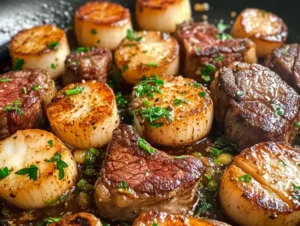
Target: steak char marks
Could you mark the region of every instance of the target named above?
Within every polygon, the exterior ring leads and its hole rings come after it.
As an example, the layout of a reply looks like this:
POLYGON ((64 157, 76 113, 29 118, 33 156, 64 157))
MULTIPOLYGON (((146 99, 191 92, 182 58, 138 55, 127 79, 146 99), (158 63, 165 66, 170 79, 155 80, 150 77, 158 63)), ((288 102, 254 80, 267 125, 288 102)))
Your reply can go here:
POLYGON ((212 97, 215 105, 215 118, 220 127, 224 129, 225 134, 227 138, 238 145, 242 149, 264 141, 283 141, 292 142, 297 134, 297 129, 294 123, 300 120, 299 108, 300 104, 299 95, 276 74, 265 67, 257 64, 251 64, 236 62, 227 68, 223 68, 217 73, 217 77, 211 86, 212 97))
MULTIPOLYGON (((181 72, 183 76, 192 78, 198 81, 210 81, 203 78, 203 70, 205 70, 205 66, 209 64, 214 65, 218 69, 222 67, 227 66, 236 61, 255 63, 257 62, 255 45, 250 39, 233 39, 229 36, 225 34, 221 34, 215 26, 204 22, 196 23, 190 22, 188 23, 184 23, 178 26, 176 33, 176 37, 180 45, 180 58, 183 62, 183 66, 181 72)), ((213 73, 211 73, 212 77, 213 73)))
MULTIPOLYGON (((126 125, 121 125, 114 131, 112 140, 109 145, 106 158, 103 164, 100 177, 96 183, 95 188, 95 200, 100 212, 104 217, 112 219, 129 220, 134 220, 141 212, 150 210, 157 211, 163 211, 172 214, 185 214, 192 209, 197 199, 196 194, 198 184, 205 169, 200 159, 192 156, 187 156, 180 159, 153 148, 153 154, 147 152, 138 145, 139 137, 137 133, 132 126, 126 125)), ((148 147, 152 148, 147 142, 148 147)))
POLYGON ((44 121, 43 112, 46 106, 50 102, 56 91, 54 83, 50 78, 47 72, 39 69, 30 69, 16 72, 9 72, 0 76, 0 140, 1 140, 13 134, 18 130, 21 130, 33 128, 37 128, 43 125, 44 121))
POLYGON ((272 54, 268 56, 266 60, 265 65, 273 71, 277 73, 281 78, 291 86, 300 94, 300 45, 298 44, 292 44, 288 45, 284 45, 281 47, 274 50, 273 50, 272 54))

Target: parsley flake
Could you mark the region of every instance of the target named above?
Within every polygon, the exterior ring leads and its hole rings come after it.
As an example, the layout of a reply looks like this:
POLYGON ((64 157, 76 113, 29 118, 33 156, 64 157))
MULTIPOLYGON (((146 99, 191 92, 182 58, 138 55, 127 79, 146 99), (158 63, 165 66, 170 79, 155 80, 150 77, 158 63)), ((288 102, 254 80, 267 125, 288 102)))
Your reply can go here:
POLYGON ((128 187, 126 182, 122 181, 119 186, 121 189, 127 189, 128 187))
POLYGON ((16 58, 14 62, 13 71, 17 71, 22 70, 22 68, 25 62, 24 59, 16 58))
POLYGON ((204 97, 206 96, 206 92, 202 91, 203 92, 199 92, 198 95, 198 96, 203 98, 204 97))
POLYGON ((216 69, 214 65, 210 64, 206 64, 202 70, 201 71, 201 76, 204 81, 209 82, 211 81, 211 79, 210 75, 215 73, 216 71, 216 69))
POLYGON ((24 88, 23 86, 22 91, 23 94, 27 94, 27 90, 25 86, 24 88))
POLYGON ((79 47, 75 50, 78 52, 88 52, 92 49, 89 47, 79 47))
POLYGON ((250 182, 252 178, 249 174, 246 174, 240 177, 238 177, 238 181, 240 181, 248 183, 250 182))
POLYGON ((300 122, 295 122, 294 125, 297 129, 300 129, 300 122))
POLYGON ((225 32, 224 31, 230 27, 231 26, 222 23, 218 23, 217 26, 218 31, 221 33, 225 32))
POLYGON ((224 57, 221 55, 220 55, 214 59, 216 60, 214 61, 218 62, 223 61, 224 57))
POLYGON ((11 79, 3 77, 4 78, 0 78, 0 82, 6 83, 10 81, 11 79))
POLYGON ((86 179, 81 179, 77 184, 77 188, 79 189, 87 192, 92 190, 94 189, 93 185, 89 184, 86 179))
POLYGON ((86 152, 85 156, 85 160, 84 162, 86 166, 90 165, 93 166, 95 162, 97 156, 99 156, 99 150, 98 150, 94 148, 89 148, 86 152))
POLYGON ((129 68, 129 66, 127 65, 123 65, 123 72, 126 72, 129 68))
POLYGON ((39 84, 35 84, 34 86, 33 84, 32 90, 37 91, 39 90, 40 85, 39 84))
POLYGON ((221 33, 221 34, 216 35, 216 38, 222 40, 223 41, 228 39, 232 39, 232 36, 228 34, 221 33))
POLYGON ((53 63, 50 65, 52 69, 56 69, 56 65, 53 63))
POLYGON ((138 146, 149 153, 150 154, 154 154, 155 152, 154 148, 153 148, 149 146, 145 139, 139 138, 138 141, 138 146))
POLYGON ((66 163, 61 159, 61 155, 60 153, 56 152, 53 157, 49 160, 48 159, 44 159, 45 162, 49 162, 56 163, 56 168, 59 172, 59 178, 58 176, 59 180, 60 180, 64 178, 64 168, 67 168, 68 167, 67 163, 66 163))
POLYGON ((271 104, 272 107, 275 112, 278 116, 283 116, 284 114, 284 110, 282 105, 280 104, 271 104))
POLYGON ((20 175, 27 175, 31 180, 36 181, 38 176, 38 167, 32 164, 29 168, 24 168, 15 172, 15 174, 20 175))
POLYGON ((46 226, 50 224, 51 223, 57 223, 61 221, 62 219, 62 217, 57 217, 59 218, 53 217, 49 217, 42 220, 42 221, 37 224, 37 226, 46 226))
POLYGON ((187 100, 179 99, 175 99, 173 103, 174 103, 175 106, 178 106, 184 103, 187 104, 190 102, 187 100))
POLYGON ((159 64, 155 62, 152 62, 145 64, 146 66, 153 67, 157 67, 158 65, 159 64))
POLYGON ((148 79, 144 77, 139 84, 134 87, 135 95, 137 97, 142 97, 147 96, 151 98, 154 98, 153 92, 157 93, 162 94, 160 87, 164 85, 164 81, 159 79, 157 73, 149 78, 148 79))
POLYGON ((135 31, 128 29, 127 32, 127 37, 126 38, 130 41, 135 41, 139 42, 144 38, 142 36, 135 38, 136 34, 135 35, 135 31))
POLYGON ((58 42, 51 42, 49 43, 48 44, 48 48, 53 49, 51 50, 56 50, 58 47, 60 43, 58 42))
POLYGON ((66 95, 69 96, 78 94, 82 93, 82 92, 84 89, 84 87, 80 87, 76 85, 74 88, 70 89, 65 91, 66 95))
POLYGON ((0 167, 0 180, 1 180, 9 176, 10 174, 10 169, 9 171, 8 167, 5 167, 1 169, 0 167))
POLYGON ((47 142, 52 148, 53 146, 53 140, 48 140, 47 142))
POLYGON ((91 30, 91 34, 94 35, 98 34, 97 33, 96 29, 92 28, 91 30))
POLYGON ((152 107, 146 108, 142 108, 142 110, 140 112, 142 117, 146 120, 149 125, 154 128, 158 128, 164 125, 164 123, 162 122, 157 122, 157 120, 159 120, 163 118, 165 118, 170 122, 172 122, 173 121, 172 116, 170 111, 164 108, 153 106, 152 107))

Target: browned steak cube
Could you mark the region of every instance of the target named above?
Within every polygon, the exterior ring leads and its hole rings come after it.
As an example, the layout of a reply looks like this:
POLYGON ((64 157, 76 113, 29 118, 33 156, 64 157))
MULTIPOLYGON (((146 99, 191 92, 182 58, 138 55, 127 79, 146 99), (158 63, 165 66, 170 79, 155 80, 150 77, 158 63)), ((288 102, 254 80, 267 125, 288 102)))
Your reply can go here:
POLYGON ((295 125, 300 119, 299 107, 300 103, 299 95, 275 73, 263 66, 256 64, 251 64, 236 62, 227 68, 223 68, 217 73, 217 77, 211 86, 211 90, 215 108, 215 118, 219 125, 224 128, 224 132, 228 139, 235 143, 242 149, 264 141, 283 141, 292 142, 297 133, 297 129, 295 125))
POLYGON ((107 49, 102 47, 96 48, 89 48, 79 47, 76 52, 69 53, 65 62, 66 69, 63 75, 63 84, 66 85, 73 83, 80 82, 83 80, 94 80, 106 83, 108 74, 112 67, 112 55, 111 51, 107 49))
POLYGON ((144 211, 163 211, 172 214, 185 214, 192 209, 197 199, 196 194, 198 184, 205 169, 200 159, 192 156, 187 156, 183 158, 178 158, 169 155, 152 147, 144 140, 140 138, 134 128, 128 125, 121 125, 114 131, 112 140, 109 145, 106 157, 103 164, 100 177, 96 183, 95 188, 95 202, 102 216, 112 219, 133 220, 144 211))
POLYGON ((182 64, 181 67, 181 72, 183 76, 192 78, 198 81, 203 81, 210 82, 213 78, 209 77, 214 75, 215 70, 229 65, 235 61, 238 61, 252 63, 256 63, 257 61, 255 48, 255 44, 249 39, 232 39, 230 35, 220 33, 215 26, 204 22, 190 23, 184 23, 178 26, 176 33, 177 39, 180 45, 180 55, 182 64))
POLYGON ((285 45, 281 47, 274 50, 273 51, 271 55, 269 55, 265 62, 265 65, 278 74, 278 75, 298 92, 299 95, 300 91, 300 55, 299 57, 300 49, 300 45, 298 44, 291 44, 289 45, 285 45))
POLYGON ((47 72, 39 69, 30 69, 16 72, 9 72, 0 76, 0 140, 4 139, 19 130, 34 128, 41 126, 44 122, 43 117, 43 111, 48 103, 50 102, 56 91, 53 80, 51 80, 47 72))

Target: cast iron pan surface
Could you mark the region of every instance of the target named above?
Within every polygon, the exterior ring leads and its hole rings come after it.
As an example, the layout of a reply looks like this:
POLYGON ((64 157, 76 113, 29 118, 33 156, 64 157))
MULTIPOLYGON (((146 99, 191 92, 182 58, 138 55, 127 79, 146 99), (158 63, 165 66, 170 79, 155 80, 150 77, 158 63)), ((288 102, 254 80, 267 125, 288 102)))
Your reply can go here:
MULTIPOLYGON (((49 1, 45 0, 0 0, 0 74, 1 72, 1 67, 10 61, 7 45, 11 37, 21 30, 42 24, 55 24, 61 28, 65 29, 73 25, 73 18, 74 12, 78 7, 86 2, 86 0, 53 0, 49 1)), ((283 1, 273 0, 274 1, 266 0, 207 0, 210 6, 210 10, 207 12, 193 12, 193 19, 198 22, 203 14, 208 15, 208 21, 215 24, 223 19, 225 24, 232 24, 234 19, 230 17, 230 13, 233 11, 240 13, 243 9, 252 7, 259 8, 272 12, 283 18, 287 25, 289 30, 289 37, 287 43, 300 42, 300 25, 298 25, 300 18, 300 14, 295 0, 287 0, 283 1)), ((132 15, 134 11, 135 0, 117 0, 115 1, 130 9, 132 15)), ((191 0, 192 7, 197 2, 204 2, 197 0, 191 0)), ((0 226, 4 224, 1 220, 1 212, 0 215, 0 226)), ((222 217, 217 217, 221 220, 225 219, 222 217)))

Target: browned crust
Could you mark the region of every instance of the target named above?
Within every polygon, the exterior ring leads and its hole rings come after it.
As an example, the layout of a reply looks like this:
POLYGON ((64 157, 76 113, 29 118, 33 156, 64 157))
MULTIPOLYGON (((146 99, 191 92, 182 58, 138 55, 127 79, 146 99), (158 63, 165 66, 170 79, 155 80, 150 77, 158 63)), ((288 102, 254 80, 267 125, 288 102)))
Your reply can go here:
POLYGON ((11 53, 12 53, 19 56, 23 56, 42 55, 48 53, 49 53, 54 50, 48 47, 49 43, 54 42, 61 42, 65 35, 64 31, 54 25, 40 25, 42 26, 37 26, 32 28, 23 30, 17 33, 11 40, 8 47, 11 53), (31 40, 27 38, 21 42, 18 41, 22 36, 33 37, 29 34, 33 34, 40 29, 45 29, 43 38, 42 36, 41 38, 42 42, 39 41, 36 46, 35 52, 33 49, 33 45, 32 48, 28 51, 24 51, 24 43, 25 43, 31 40), (55 33, 54 34, 50 31, 54 29, 57 29, 55 33), (42 48, 38 48, 39 45, 42 48))
MULTIPOLYGON (((254 39, 258 39, 267 43, 270 42, 279 42, 277 43, 285 42, 288 36, 288 28, 284 21, 281 18, 274 14, 269 12, 267 12, 268 15, 269 13, 269 17, 272 17, 272 20, 276 21, 276 23, 280 24, 280 26, 279 30, 275 33, 263 35, 258 34, 260 33, 255 33, 251 36, 249 36, 249 38, 254 39)), ((243 26, 244 31, 248 31, 247 26, 248 24, 245 23, 244 20, 248 13, 253 13, 253 12, 257 14, 261 13, 267 13, 259 9, 246 9, 241 13, 241 17, 240 19, 242 28, 243 26)))
POLYGON ((88 213, 82 212, 81 213, 77 213, 72 215, 65 215, 61 221, 57 223, 52 223, 48 225, 50 226, 81 226, 79 225, 86 226, 102 226, 101 221, 93 215, 88 213))
POLYGON ((137 0, 137 7, 140 7, 140 10, 142 10, 142 8, 147 8, 151 10, 165 10, 170 6, 181 2, 184 0, 137 0))
POLYGON ((127 9, 116 3, 103 1, 105 2, 88 2, 84 5, 79 8, 75 13, 75 18, 83 22, 83 21, 86 22, 98 25, 109 26, 123 27, 129 20, 130 22, 130 11, 127 9), (106 14, 107 12, 111 12, 111 15, 107 16, 107 18, 103 19, 97 18, 97 14, 102 14, 105 10, 106 14))

